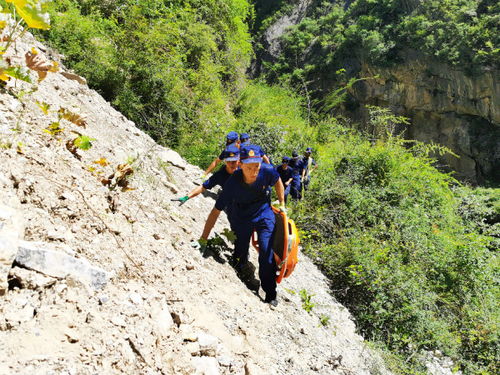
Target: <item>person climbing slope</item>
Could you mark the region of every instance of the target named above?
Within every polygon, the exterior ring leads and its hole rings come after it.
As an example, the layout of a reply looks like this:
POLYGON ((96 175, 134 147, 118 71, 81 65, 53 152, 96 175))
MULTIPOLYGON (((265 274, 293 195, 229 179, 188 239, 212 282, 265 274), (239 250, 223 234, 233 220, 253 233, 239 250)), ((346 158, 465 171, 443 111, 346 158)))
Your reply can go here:
POLYGON ((284 196, 285 202, 287 202, 287 198, 290 192, 291 187, 291 183, 293 179, 293 172, 292 168, 290 168, 288 164, 290 160, 290 158, 286 156, 285 155, 282 159, 282 163, 281 165, 277 167, 277 171, 279 174, 282 182, 284 186, 284 196))
POLYGON ((293 150, 292 157, 289 161, 289 166, 292 170, 292 179, 290 193, 292 199, 296 200, 300 200, 302 196, 301 193, 302 188, 301 183, 301 176, 303 167, 302 163, 302 159, 299 157, 297 152, 293 150))
POLYGON ((177 201, 181 202, 181 205, 185 203, 188 200, 193 198, 207 190, 209 190, 218 185, 223 187, 226 182, 233 173, 238 169, 239 163, 239 149, 235 144, 231 144, 221 153, 220 158, 225 161, 225 166, 221 168, 216 172, 201 185, 197 187, 190 192, 186 195, 180 198, 172 199, 172 201, 177 201))
POLYGON ((303 165, 301 180, 304 191, 308 190, 308 187, 310 182, 310 178, 311 172, 315 170, 317 168, 317 164, 315 160, 311 157, 312 152, 312 148, 308 147, 305 151, 304 156, 302 159, 302 167, 303 165))
POLYGON ((274 186, 280 205, 281 210, 285 211, 284 194, 284 188, 277 171, 269 165, 263 163, 257 146, 251 145, 245 145, 240 150, 241 169, 234 172, 225 184, 224 188, 206 222, 201 238, 206 241, 221 211, 229 205, 233 205, 232 214, 233 227, 236 235, 235 249, 236 271, 241 272, 248 266, 250 238, 254 230, 258 233, 259 253, 259 276, 262 288, 265 293, 265 302, 277 306, 277 299, 275 274, 277 269, 272 248, 272 240, 275 223, 275 217, 270 204, 270 188, 274 186))
MULTIPOLYGON (((226 147, 230 145, 234 145, 239 148, 238 133, 234 131, 230 131, 226 136, 226 147)), ((202 180, 205 181, 208 175, 223 159, 223 151, 218 157, 213 160, 213 161, 205 171, 203 175, 202 176, 202 180)))
MULTIPOLYGON (((240 143, 240 147, 244 145, 250 145, 250 135, 247 133, 241 133, 239 137, 240 143)), ((264 162, 268 164, 271 164, 269 157, 266 154, 262 149, 260 146, 255 145, 253 145, 259 149, 259 152, 263 159, 263 163, 264 162)))

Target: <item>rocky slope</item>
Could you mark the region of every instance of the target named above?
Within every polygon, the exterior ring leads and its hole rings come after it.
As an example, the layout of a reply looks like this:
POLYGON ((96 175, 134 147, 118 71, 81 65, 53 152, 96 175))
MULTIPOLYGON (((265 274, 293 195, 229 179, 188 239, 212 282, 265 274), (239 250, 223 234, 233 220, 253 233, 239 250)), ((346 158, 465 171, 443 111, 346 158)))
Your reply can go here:
MULTIPOLYGON (((74 76, 51 73, 36 87, 18 82, 10 82, 7 89, 0 92, 0 284, 8 278, 9 288, 0 299, 0 374, 328 374, 370 374, 387 373, 383 365, 358 336, 349 313, 330 296, 328 283, 307 257, 302 256, 294 274, 279 286, 279 306, 272 309, 242 284, 227 261, 231 251, 222 245, 221 251, 203 254, 191 248, 190 242, 200 235, 206 216, 214 204, 213 195, 198 197, 181 206, 169 199, 185 193, 199 183, 200 169, 187 163, 175 152, 160 146, 74 76), (92 147, 86 151, 72 147, 75 131, 91 138, 92 147), (312 301, 315 305, 309 314, 302 307, 299 290, 314 294, 312 301), (326 326, 319 323, 326 315, 331 319, 326 326), (125 182, 134 190, 121 189, 125 182), (59 127, 51 125, 62 116, 59 127)), ((43 56, 45 49, 29 35, 6 55, 14 62, 24 65, 24 55, 35 45, 43 56)), ((228 224, 222 217, 215 229, 220 233, 228 224)))

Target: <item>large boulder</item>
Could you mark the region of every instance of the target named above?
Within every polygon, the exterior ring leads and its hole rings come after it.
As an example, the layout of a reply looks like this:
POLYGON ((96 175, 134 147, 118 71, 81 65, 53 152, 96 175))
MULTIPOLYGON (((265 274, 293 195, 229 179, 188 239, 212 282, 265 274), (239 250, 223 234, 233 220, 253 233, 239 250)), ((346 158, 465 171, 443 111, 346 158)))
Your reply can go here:
POLYGON ((95 289, 101 289, 106 285, 111 275, 103 269, 92 265, 86 260, 81 258, 79 259, 68 255, 62 252, 50 249, 50 245, 38 242, 21 241, 18 250, 17 255, 15 259, 17 263, 24 267, 37 271, 46 275, 58 278, 72 277, 85 284, 95 289))

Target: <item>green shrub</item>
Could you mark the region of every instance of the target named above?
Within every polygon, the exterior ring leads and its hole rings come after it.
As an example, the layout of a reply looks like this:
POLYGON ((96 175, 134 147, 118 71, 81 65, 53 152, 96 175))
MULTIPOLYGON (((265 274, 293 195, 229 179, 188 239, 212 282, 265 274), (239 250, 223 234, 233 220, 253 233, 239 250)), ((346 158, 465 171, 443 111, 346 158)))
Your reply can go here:
MULTIPOLYGON (((320 148, 321 167, 312 181, 306 202, 294 211, 299 226, 309 234, 304 244, 307 251, 332 281, 332 289, 338 299, 347 306, 356 318, 359 329, 365 337, 376 342, 384 342, 389 349, 407 358, 413 371, 424 371, 418 353, 428 350, 439 349, 457 361, 466 373, 493 373, 498 333, 498 289, 495 279, 498 275, 498 265, 494 254, 489 249, 491 238, 477 233, 474 227, 466 226, 459 214, 461 205, 450 186, 457 183, 448 175, 439 172, 432 165, 432 160, 424 156, 416 156, 396 137, 374 143, 354 133, 338 129, 336 138, 320 148)), ((497 200, 483 197, 491 203, 484 213, 471 213, 474 218, 492 215, 497 200)))
POLYGON ((56 0, 52 10, 53 28, 43 34, 47 41, 66 56, 65 63, 87 78, 90 86, 97 90, 120 111, 162 144, 179 149, 190 161, 201 165, 209 163, 222 135, 235 122, 231 109, 236 95, 245 83, 245 74, 252 52, 246 19, 253 15, 247 0, 213 0, 209 1, 193 0, 166 2, 160 0, 134 1, 125 0, 103 3, 94 1, 56 0))
POLYGON ((316 135, 316 128, 309 125, 305 119, 305 113, 303 109, 303 99, 296 95, 290 90, 282 87, 274 86, 270 87, 260 82, 252 82, 242 93, 237 102, 235 109, 237 119, 236 130, 248 132, 252 137, 252 142, 261 145, 267 154, 271 156, 274 161, 279 161, 283 155, 290 155, 293 150, 302 151, 316 135))

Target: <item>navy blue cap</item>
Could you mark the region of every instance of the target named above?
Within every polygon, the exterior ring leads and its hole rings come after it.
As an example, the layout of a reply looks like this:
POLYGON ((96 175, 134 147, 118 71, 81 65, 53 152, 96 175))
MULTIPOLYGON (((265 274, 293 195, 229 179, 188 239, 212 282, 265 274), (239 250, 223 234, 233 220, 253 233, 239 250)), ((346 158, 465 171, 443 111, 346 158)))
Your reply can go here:
POLYGON ((262 159, 260 151, 260 147, 255 145, 245 145, 240 148, 240 161, 243 163, 261 163, 262 159))
POLYGON ((289 163, 290 159, 290 157, 286 156, 285 155, 282 159, 282 163, 289 163))
POLYGON ((240 151, 238 147, 234 145, 229 145, 223 152, 222 156, 224 161, 238 161, 240 158, 240 151))
POLYGON ((309 148, 306 148, 305 152, 311 153, 312 152, 312 148, 311 147, 307 147, 309 148))
POLYGON ((292 157, 295 158, 299 157, 298 156, 298 155, 297 151, 293 151, 292 153, 292 157))
POLYGON ((238 140, 238 133, 234 131, 229 132, 226 136, 226 138, 229 142, 230 141, 234 142, 238 140))
POLYGON ((250 139, 250 135, 246 133, 241 133, 239 137, 240 141, 243 142, 244 142, 250 139))

